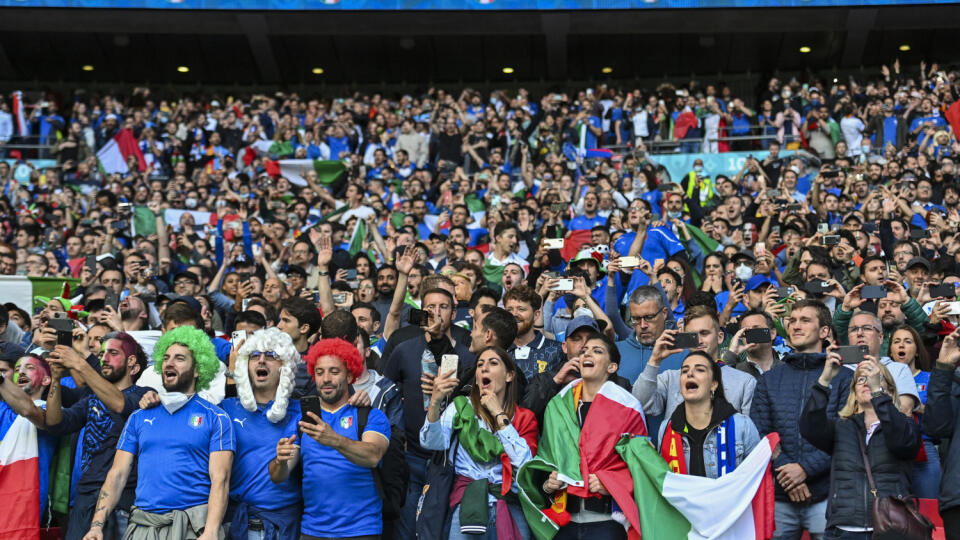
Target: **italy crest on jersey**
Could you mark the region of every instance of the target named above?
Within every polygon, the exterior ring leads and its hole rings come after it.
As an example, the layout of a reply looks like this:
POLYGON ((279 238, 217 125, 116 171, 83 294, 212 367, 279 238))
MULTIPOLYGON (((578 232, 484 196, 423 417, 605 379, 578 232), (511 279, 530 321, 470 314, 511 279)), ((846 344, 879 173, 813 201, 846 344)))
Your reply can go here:
POLYGON ((346 416, 341 418, 340 423, 342 428, 345 429, 349 429, 353 424, 353 417, 351 416, 346 416))
POLYGON ((201 427, 202 423, 202 416, 198 414, 195 414, 190 417, 189 424, 192 428, 197 428, 201 427))

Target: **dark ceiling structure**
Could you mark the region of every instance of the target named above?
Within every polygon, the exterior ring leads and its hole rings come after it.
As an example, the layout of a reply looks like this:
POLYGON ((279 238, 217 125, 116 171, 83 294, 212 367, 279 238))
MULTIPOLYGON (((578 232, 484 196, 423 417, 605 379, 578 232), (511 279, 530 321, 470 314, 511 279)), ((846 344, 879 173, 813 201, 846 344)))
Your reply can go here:
POLYGON ((600 80, 654 80, 666 77, 716 77, 818 68, 859 69, 863 66, 874 68, 899 56, 908 65, 924 59, 947 63, 960 60, 955 35, 960 23, 960 6, 936 4, 925 6, 552 12, 262 12, 0 8, 0 85, 49 83, 112 84, 218 85, 242 87, 280 87, 454 84, 600 80))

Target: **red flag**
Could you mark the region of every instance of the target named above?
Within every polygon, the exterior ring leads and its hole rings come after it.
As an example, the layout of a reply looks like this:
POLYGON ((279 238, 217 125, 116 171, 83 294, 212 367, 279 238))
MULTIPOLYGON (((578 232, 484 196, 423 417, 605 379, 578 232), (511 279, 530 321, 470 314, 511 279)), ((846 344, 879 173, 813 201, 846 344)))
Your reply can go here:
POLYGON ((147 166, 146 161, 137 141, 131 129, 122 129, 116 134, 114 138, 122 155, 126 158, 132 155, 136 157, 138 165, 138 171, 142 172, 146 170, 147 166))
POLYGON ((952 104, 945 113, 946 118, 953 130, 955 137, 960 137, 960 99, 952 104))
POLYGON ((571 261, 585 244, 590 244, 591 233, 590 229, 570 231, 565 239, 564 246, 561 250, 561 256, 566 261, 571 261))

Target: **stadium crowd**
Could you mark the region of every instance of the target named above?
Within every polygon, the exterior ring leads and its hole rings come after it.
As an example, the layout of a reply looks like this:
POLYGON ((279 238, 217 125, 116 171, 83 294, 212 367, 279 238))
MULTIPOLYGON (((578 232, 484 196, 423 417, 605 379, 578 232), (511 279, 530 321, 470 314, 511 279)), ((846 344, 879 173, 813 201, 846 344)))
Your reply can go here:
MULTIPOLYGON (((641 492, 633 444, 648 435, 661 469, 714 482, 748 472, 749 455, 779 436, 767 480, 774 482, 774 527, 756 538, 862 539, 883 531, 873 500, 937 499, 947 538, 960 538, 960 374, 960 186, 957 169, 960 72, 896 64, 865 80, 770 80, 756 97, 735 96, 727 86, 691 83, 629 92, 606 86, 535 96, 525 91, 430 90, 420 96, 355 95, 333 100, 296 96, 156 96, 147 88, 95 97, 86 93, 0 101, 0 276, 61 277, 63 294, 0 308, 0 449, 33 444, 40 484, 24 482, 2 461, 0 493, 20 492, 17 509, 6 499, 0 532, 54 523, 68 539, 517 538, 671 538, 645 510, 653 495, 641 492), (717 174, 698 158, 682 177, 672 177, 653 147, 679 153, 752 152, 736 175, 717 174)), ((755 497, 749 490, 710 502, 713 521, 741 515, 725 507, 755 497)))

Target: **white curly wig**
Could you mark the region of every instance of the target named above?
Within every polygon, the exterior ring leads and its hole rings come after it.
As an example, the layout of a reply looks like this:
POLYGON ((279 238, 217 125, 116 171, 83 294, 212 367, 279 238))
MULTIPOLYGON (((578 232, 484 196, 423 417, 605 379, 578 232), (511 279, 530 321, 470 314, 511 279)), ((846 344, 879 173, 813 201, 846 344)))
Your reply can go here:
POLYGON ((267 419, 274 424, 285 418, 290 396, 295 386, 295 373, 299 356, 290 336, 276 328, 273 327, 259 330, 249 335, 238 351, 235 365, 234 376, 238 397, 242 406, 248 411, 252 412, 257 410, 257 404, 254 396, 249 377, 248 364, 250 353, 256 351, 266 352, 273 351, 278 355, 282 362, 280 370, 279 383, 273 404, 266 414, 267 419))

